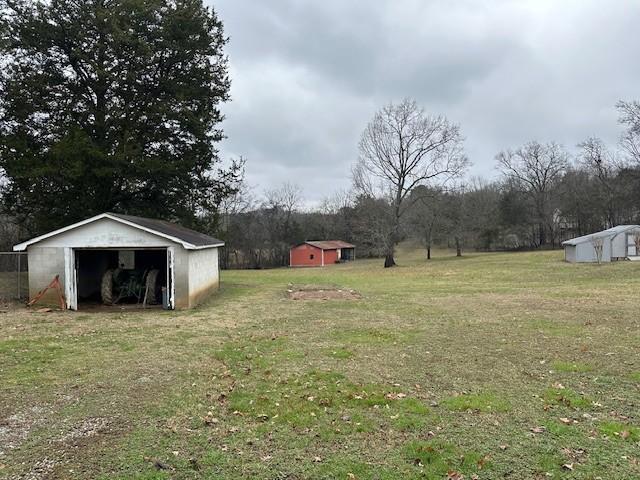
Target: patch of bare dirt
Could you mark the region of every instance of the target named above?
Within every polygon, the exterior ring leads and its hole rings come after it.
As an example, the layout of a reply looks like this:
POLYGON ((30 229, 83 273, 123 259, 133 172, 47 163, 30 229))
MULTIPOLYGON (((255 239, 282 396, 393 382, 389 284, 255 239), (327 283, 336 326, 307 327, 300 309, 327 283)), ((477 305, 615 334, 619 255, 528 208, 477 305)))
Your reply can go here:
POLYGON ((334 299, 353 300, 363 298, 359 293, 352 289, 345 289, 331 286, 313 285, 303 285, 299 286, 289 285, 287 292, 290 299, 295 300, 330 300, 334 299))
POLYGON ((50 477, 50 475, 53 471, 56 466, 56 461, 49 458, 45 458, 34 463, 30 470, 26 473, 21 475, 15 475, 9 478, 9 480, 42 480, 50 477))
POLYGON ((45 422, 50 411, 50 407, 46 406, 35 406, 24 411, 16 413, 0 420, 0 458, 11 450, 18 448, 26 439, 33 428, 45 422))
MULTIPOLYGON (((99 417, 89 417, 75 424, 64 433, 49 442, 49 455, 30 464, 22 464, 27 468, 23 472, 14 474, 7 480, 43 480, 51 477, 56 469, 68 462, 68 452, 72 449, 77 449, 85 440, 105 432, 110 429, 111 423, 107 418, 99 417)), ((22 413, 8 417, 0 428, 0 443, 4 440, 8 440, 5 448, 14 449, 24 442, 35 425, 39 425, 43 423, 42 417, 36 417, 46 411, 39 407, 35 416, 22 413)), ((0 450, 0 461, 4 452, 0 450)), ((30 414, 37 410, 29 409, 30 414)))
POLYGON ((59 441, 65 442, 66 441, 73 441, 94 436, 106 430, 109 425, 108 419, 99 417, 92 417, 84 420, 78 424, 74 425, 72 429, 60 438, 59 441))
POLYGON ((13 313, 17 311, 22 311, 26 310, 25 304, 20 302, 4 299, 0 299, 0 314, 13 313))

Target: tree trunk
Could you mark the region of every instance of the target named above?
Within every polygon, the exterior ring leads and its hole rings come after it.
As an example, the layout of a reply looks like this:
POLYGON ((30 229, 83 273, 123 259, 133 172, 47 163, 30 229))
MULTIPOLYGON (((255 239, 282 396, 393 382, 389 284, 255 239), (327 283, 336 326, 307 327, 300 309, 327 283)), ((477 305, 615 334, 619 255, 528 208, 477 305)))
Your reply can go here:
POLYGON ((398 242, 400 225, 400 199, 396 197, 395 209, 394 222, 389 239, 388 244, 387 252, 385 257, 384 268, 392 267, 396 265, 394 258, 394 253, 395 247, 398 242))
POLYGON ((385 257, 384 268, 387 268, 392 267, 396 265, 393 252, 388 252, 385 257))
POLYGON ((427 260, 430 260, 431 258, 431 246, 429 246, 431 245, 427 246, 427 260))
POLYGON ((546 234, 544 225, 541 221, 539 224, 539 242, 541 247, 545 245, 546 245, 546 234))
POLYGON ((456 255, 457 257, 461 257, 462 255, 462 253, 460 241, 459 237, 456 236, 455 239, 456 251, 456 255))

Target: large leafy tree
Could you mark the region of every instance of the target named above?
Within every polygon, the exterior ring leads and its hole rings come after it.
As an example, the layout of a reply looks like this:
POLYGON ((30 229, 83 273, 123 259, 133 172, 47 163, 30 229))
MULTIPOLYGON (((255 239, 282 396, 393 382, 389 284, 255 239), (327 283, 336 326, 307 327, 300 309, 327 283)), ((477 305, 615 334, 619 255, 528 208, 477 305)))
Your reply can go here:
POLYGON ((229 82, 223 26, 213 10, 203 6, 202 0, 0 0, 2 70, 0 77, 0 166, 4 173, 3 198, 6 209, 26 223, 33 234, 107 210, 174 219, 193 224, 200 215, 210 219, 220 200, 233 191, 243 168, 237 163, 223 170, 215 145, 223 138, 219 105, 228 99, 229 82))

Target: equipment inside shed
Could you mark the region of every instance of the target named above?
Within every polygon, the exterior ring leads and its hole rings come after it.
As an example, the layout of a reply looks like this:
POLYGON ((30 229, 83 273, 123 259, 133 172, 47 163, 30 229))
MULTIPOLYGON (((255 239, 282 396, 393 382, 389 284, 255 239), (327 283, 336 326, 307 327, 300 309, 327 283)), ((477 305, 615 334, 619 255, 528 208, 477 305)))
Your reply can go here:
POLYGON ((75 265, 76 271, 78 304, 101 304, 106 305, 139 304, 144 306, 153 305, 163 305, 162 288, 167 286, 167 248, 158 249, 75 249, 75 265))

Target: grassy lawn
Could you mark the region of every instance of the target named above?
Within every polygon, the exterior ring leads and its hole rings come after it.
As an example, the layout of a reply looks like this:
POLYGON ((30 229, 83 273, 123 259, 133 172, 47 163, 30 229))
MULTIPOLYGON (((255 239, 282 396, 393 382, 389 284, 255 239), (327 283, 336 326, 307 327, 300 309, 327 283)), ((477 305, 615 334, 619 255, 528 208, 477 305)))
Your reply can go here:
POLYGON ((197 310, 180 312, 36 313, 18 309, 0 315, 0 478, 190 479, 194 478, 337 479, 453 478, 458 479, 529 478, 640 479, 640 263, 622 262, 604 266, 563 264, 561 252, 492 254, 470 254, 460 259, 444 252, 427 264, 419 251, 399 254, 400 267, 384 271, 379 260, 314 269, 222 272, 222 291, 197 310), (362 298, 291 300, 288 294, 289 284, 333 286, 357 291, 362 298))

